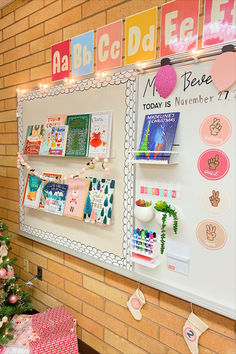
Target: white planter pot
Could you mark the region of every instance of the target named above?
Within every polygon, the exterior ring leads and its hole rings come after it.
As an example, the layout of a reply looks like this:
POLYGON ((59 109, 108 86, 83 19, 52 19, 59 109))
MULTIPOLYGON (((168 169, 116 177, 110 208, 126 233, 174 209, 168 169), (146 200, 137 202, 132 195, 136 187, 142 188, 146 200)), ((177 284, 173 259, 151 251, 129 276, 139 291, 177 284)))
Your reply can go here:
MULTIPOLYGON (((166 224, 166 230, 171 229, 173 229, 174 220, 172 216, 170 217, 167 213, 167 217, 165 222, 166 224)), ((159 211, 155 210, 155 219, 159 226, 160 225, 161 227, 162 223, 162 218, 164 213, 159 211)))
POLYGON ((136 218, 140 221, 145 223, 150 221, 153 217, 154 212, 153 205, 151 205, 147 207, 142 207, 135 205, 134 210, 134 214, 135 218, 136 218))

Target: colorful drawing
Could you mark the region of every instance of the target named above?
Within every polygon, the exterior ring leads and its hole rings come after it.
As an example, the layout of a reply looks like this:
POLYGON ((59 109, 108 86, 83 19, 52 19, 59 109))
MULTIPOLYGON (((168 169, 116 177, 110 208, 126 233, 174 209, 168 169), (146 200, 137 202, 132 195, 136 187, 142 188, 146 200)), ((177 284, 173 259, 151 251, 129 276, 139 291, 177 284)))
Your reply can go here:
POLYGON ((140 153, 136 154, 136 159, 148 159, 165 160, 169 162, 170 157, 170 153, 161 153, 161 151, 171 151, 173 144, 175 136, 180 113, 178 112, 172 112, 174 113, 151 114, 145 116, 141 137, 139 148, 140 153))
POLYGON ((105 157, 109 157, 110 153, 111 128, 112 124, 112 112, 102 112, 100 113, 93 113, 91 119, 90 137, 89 148, 89 156, 92 157, 98 156, 100 154, 105 157))
POLYGON ((24 154, 38 155, 40 150, 41 142, 41 135, 44 128, 43 125, 29 125, 27 129, 25 145, 24 152, 24 154))
POLYGON ((63 215, 68 187, 68 185, 67 184, 63 184, 51 182, 49 182, 44 186, 43 193, 45 200, 44 211, 55 214, 59 215, 63 215))
POLYGON ((50 137, 51 139, 51 130, 50 128, 46 128, 46 126, 45 125, 42 129, 41 134, 41 143, 40 148, 39 155, 49 155, 49 151, 51 142, 50 137))
POLYGON ((64 211, 64 215, 70 217, 81 220, 83 220, 84 214, 85 203, 88 195, 90 183, 90 180, 85 178, 81 178, 77 179, 69 178, 68 181, 68 189, 65 207, 64 211))
POLYGON ((41 197, 42 181, 40 178, 30 174, 28 174, 26 183, 25 188, 23 200, 22 205, 33 208, 37 208, 39 207, 40 197, 41 197))
POLYGON ((45 124, 46 129, 47 128, 52 128, 54 126, 58 126, 65 125, 66 121, 66 115, 64 114, 59 114, 57 115, 53 115, 47 116, 45 124))
POLYGON ((90 222, 94 223, 95 222, 106 225, 110 225, 111 221, 112 212, 113 198, 115 183, 115 181, 108 179, 90 178, 91 180, 89 191, 89 195, 91 203, 91 207, 92 209, 90 217, 90 222))
POLYGON ((52 127, 51 132, 51 136, 50 141, 51 139, 51 145, 49 151, 49 155, 62 156, 66 155, 65 154, 67 138, 68 126, 64 125, 65 126, 58 126, 52 127))
MULTIPOLYGON (((40 209, 44 209, 46 200, 47 193, 45 192, 47 189, 46 184, 50 183, 45 180, 42 179, 42 193, 40 199, 39 207, 40 209)), ((63 176, 62 174, 48 173, 43 173, 43 177, 44 177, 55 178, 53 179, 57 182, 60 182, 63 176)))
POLYGON ((88 152, 88 142, 89 138, 88 137, 90 125, 91 115, 87 114, 82 114, 84 115, 76 115, 68 116, 67 119, 67 123, 69 128, 68 135, 66 151, 66 155, 69 156, 76 156, 83 157, 87 156, 88 152))

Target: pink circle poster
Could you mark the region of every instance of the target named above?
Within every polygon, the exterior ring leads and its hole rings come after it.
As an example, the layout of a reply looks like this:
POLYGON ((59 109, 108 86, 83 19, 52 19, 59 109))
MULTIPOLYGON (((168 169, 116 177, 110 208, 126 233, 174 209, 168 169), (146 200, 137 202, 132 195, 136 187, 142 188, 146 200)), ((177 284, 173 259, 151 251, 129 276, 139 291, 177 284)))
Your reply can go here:
POLYGON ((216 147, 224 144, 230 138, 232 130, 231 124, 230 122, 225 116, 217 114, 213 114, 215 115, 211 115, 204 119, 200 127, 199 133, 202 141, 206 144, 211 146, 215 146, 216 147))
POLYGON ((201 154, 198 160, 198 169, 201 175, 205 178, 209 180, 218 180, 222 178, 228 173, 230 165, 229 159, 226 154, 222 151, 217 149, 211 149, 207 150, 201 154))

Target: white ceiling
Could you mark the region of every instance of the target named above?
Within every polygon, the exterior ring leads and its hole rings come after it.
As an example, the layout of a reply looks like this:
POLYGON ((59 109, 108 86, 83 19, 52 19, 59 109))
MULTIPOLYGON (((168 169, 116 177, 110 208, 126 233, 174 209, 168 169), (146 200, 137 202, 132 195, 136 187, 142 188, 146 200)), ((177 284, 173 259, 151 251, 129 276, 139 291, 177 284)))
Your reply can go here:
POLYGON ((0 0, 0 9, 3 8, 15 0, 0 0))

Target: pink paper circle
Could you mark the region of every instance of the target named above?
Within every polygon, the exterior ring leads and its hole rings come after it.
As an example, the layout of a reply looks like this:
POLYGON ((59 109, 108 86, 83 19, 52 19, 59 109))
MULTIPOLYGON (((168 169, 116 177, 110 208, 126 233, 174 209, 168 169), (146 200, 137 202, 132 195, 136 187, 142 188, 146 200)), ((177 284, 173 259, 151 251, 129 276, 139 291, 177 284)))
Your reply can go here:
POLYGON ((141 305, 139 300, 137 298, 133 298, 131 301, 131 304, 134 309, 137 310, 139 309, 141 305))
POLYGON ((185 336, 189 341, 194 342, 196 339, 196 335, 192 328, 188 327, 186 329, 185 327, 184 334, 185 336), (188 334, 189 332, 191 335, 190 337, 188 334), (193 336, 192 334, 193 332, 193 336))
POLYGON ((213 114, 215 115, 211 115, 204 119, 200 127, 199 132, 202 141, 206 144, 212 146, 219 146, 224 144, 230 138, 232 131, 232 127, 230 122, 225 116, 217 114, 213 114))
POLYGON ((222 178, 228 173, 230 165, 229 159, 225 153, 220 150, 216 149, 209 149, 202 153, 199 158, 197 166, 200 173, 203 177, 209 180, 218 180, 222 178), (217 154, 218 156, 218 165, 217 167, 215 162, 217 159, 217 154))

